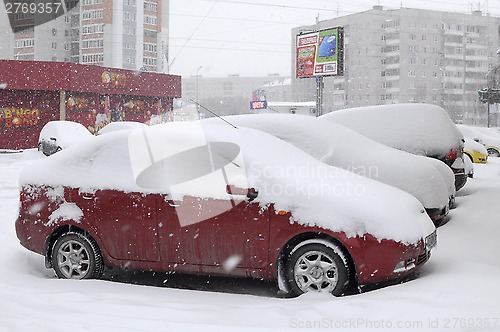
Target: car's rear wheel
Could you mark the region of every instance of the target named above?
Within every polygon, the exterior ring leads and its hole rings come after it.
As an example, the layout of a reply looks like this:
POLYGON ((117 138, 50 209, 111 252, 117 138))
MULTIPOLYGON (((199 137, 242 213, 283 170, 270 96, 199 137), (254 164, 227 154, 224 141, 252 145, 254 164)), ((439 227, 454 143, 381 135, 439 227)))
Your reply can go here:
POLYGON ((72 232, 64 234, 58 238, 54 245, 52 252, 52 265, 55 272, 59 278, 70 279, 95 279, 100 278, 103 272, 103 262, 101 253, 94 239, 81 233, 72 232))
POLYGON ((300 245, 293 250, 286 266, 286 275, 292 294, 299 295, 311 291, 331 293, 336 296, 340 296, 346 293, 349 287, 349 270, 346 258, 342 251, 339 247, 329 243, 313 243, 300 245))
POLYGON ((488 155, 498 157, 500 157, 500 152, 493 148, 487 148, 488 155))

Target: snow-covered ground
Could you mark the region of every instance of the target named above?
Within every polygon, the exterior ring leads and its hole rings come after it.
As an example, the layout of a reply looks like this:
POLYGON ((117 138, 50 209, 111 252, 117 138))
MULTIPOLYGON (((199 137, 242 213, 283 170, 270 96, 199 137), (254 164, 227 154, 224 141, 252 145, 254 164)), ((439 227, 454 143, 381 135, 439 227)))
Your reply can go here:
POLYGON ((457 208, 450 212, 448 223, 438 229, 438 245, 431 258, 415 279, 341 298, 315 294, 306 294, 297 298, 282 298, 277 295, 277 287, 267 282, 220 278, 173 276, 157 273, 120 273, 112 271, 102 280, 77 281, 56 279, 51 270, 45 269, 43 257, 28 251, 19 244, 14 229, 18 200, 18 178, 21 167, 37 156, 33 150, 22 153, 0 154, 0 331, 121 331, 247 331, 348 330, 357 331, 382 329, 428 331, 474 331, 479 330, 500 331, 500 159, 492 158, 484 165, 475 164, 475 175, 457 195, 457 208))

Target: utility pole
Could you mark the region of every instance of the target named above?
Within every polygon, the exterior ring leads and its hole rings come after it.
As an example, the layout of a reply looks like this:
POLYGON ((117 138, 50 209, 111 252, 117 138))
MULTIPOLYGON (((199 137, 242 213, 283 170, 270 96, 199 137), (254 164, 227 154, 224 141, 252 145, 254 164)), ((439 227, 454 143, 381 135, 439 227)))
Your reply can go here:
POLYGON ((321 76, 316 76, 316 116, 318 117, 322 115, 323 113, 322 109, 323 99, 323 93, 324 87, 323 76, 319 75, 321 76))

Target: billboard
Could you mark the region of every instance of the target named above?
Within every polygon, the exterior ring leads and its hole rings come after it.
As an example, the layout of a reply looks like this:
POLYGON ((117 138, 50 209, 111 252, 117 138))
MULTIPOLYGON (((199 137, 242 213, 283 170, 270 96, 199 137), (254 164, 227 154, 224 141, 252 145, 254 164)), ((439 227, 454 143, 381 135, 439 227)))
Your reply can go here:
POLYGON ((344 68, 343 60, 344 56, 344 32, 343 27, 335 27, 314 32, 297 35, 296 42, 296 77, 301 78, 317 76, 342 76, 344 68))

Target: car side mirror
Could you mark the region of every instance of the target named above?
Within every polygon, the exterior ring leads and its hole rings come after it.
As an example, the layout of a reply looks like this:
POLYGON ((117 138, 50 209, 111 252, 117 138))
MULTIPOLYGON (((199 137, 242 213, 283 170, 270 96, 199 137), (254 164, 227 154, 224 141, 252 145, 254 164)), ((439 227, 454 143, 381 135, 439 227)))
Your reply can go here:
POLYGON ((226 184, 226 193, 232 195, 240 195, 248 197, 250 201, 254 200, 258 195, 258 192, 253 188, 243 188, 228 184, 227 186, 226 184))

